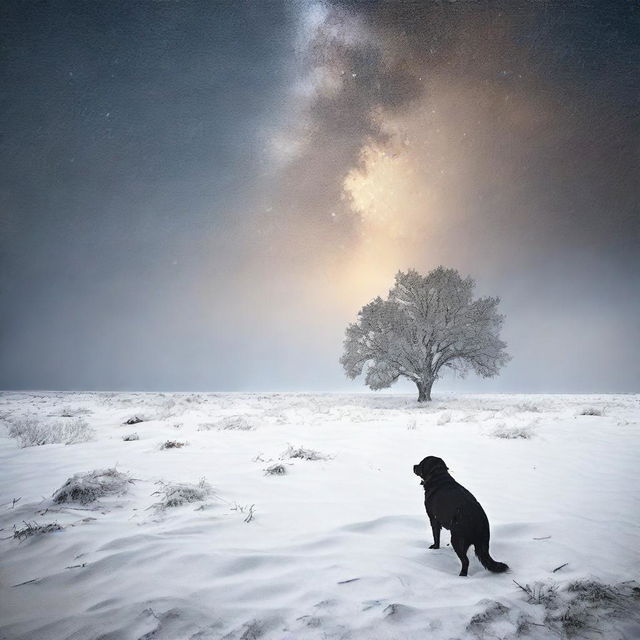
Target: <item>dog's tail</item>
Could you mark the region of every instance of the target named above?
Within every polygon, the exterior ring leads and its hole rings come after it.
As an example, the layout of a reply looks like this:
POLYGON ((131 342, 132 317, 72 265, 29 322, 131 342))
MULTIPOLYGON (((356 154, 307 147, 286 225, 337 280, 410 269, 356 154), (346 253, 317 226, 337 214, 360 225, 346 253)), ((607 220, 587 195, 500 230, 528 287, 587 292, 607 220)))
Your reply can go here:
POLYGON ((482 565, 491 572, 500 573, 507 571, 509 567, 504 563, 495 561, 489 554, 489 545, 488 541, 477 544, 479 545, 474 545, 475 552, 482 565))

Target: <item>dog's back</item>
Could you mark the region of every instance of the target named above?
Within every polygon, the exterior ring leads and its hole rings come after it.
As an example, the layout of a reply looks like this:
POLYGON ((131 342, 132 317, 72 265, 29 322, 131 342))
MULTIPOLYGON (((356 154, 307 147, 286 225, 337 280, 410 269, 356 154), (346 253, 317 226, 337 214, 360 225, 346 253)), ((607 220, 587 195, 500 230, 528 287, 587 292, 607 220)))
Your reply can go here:
POLYGON ((435 487, 430 487, 429 491, 425 490, 425 506, 428 513, 434 516, 441 526, 451 531, 455 530, 472 544, 489 539, 489 523, 483 508, 473 495, 446 472, 435 487))

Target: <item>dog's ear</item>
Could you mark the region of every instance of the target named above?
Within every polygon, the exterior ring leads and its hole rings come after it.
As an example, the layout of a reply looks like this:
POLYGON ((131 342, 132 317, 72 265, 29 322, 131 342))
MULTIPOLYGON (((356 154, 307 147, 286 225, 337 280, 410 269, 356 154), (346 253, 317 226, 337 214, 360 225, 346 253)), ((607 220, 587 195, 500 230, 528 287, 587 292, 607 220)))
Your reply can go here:
POLYGON ((433 456, 429 456, 421 463, 422 473, 422 477, 427 481, 436 475, 447 472, 448 468, 445 463, 441 458, 433 456))
POLYGON ((448 468, 445 462, 440 458, 436 458, 432 468, 435 470, 444 471, 448 471, 448 468))

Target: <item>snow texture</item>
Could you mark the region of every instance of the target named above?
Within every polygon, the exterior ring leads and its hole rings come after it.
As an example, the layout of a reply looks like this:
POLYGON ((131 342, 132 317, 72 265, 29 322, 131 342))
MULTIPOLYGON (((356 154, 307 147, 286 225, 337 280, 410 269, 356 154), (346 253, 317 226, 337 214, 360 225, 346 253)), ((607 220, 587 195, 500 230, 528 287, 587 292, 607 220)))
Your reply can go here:
POLYGON ((640 531, 637 506, 640 498, 640 395, 437 395, 432 403, 420 404, 410 395, 66 393, 1 393, 0 482, 0 637, 4 640, 113 639, 124 640, 287 639, 424 640, 591 638, 618 640, 640 637, 640 531), (444 531, 441 550, 428 550, 432 538, 423 508, 423 492, 411 466, 428 454, 443 457, 453 476, 475 494, 490 518, 492 557, 510 564, 510 573, 490 574, 470 552, 469 578, 458 577, 459 563, 444 531), (42 424, 64 413, 85 416, 95 439, 68 447, 59 442, 24 448, 8 432, 16 422, 29 415, 42 424), (240 417, 254 428, 200 430, 200 426, 240 417), (136 427, 139 439, 123 442, 124 422, 133 415, 146 416, 136 427), (175 438, 176 427, 190 446, 163 452, 160 445, 175 438), (290 453, 321 452, 319 459, 290 453), (287 468, 281 478, 267 469, 287 468))

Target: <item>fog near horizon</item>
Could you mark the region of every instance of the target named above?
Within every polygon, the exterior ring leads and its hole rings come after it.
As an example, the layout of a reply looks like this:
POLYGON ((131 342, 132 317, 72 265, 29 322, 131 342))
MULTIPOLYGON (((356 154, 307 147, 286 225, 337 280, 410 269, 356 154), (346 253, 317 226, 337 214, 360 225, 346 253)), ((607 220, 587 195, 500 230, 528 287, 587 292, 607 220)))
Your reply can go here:
MULTIPOLYGON (((502 334, 513 359, 495 379, 443 379, 433 391, 520 392, 640 392, 640 217, 638 209, 638 117, 639 9, 627 2, 585 2, 572 6, 543 3, 285 2, 209 3, 186 0, 178 3, 62 2, 52 5, 6 1, 0 9, 3 79, 0 205, 0 388, 198 391, 362 391, 365 382, 347 380, 339 364, 345 328, 363 304, 388 291, 398 270, 429 271, 442 263, 476 279, 478 295, 498 295, 506 318, 502 334)), ((392 390, 414 392, 413 386, 398 384, 392 390)))

